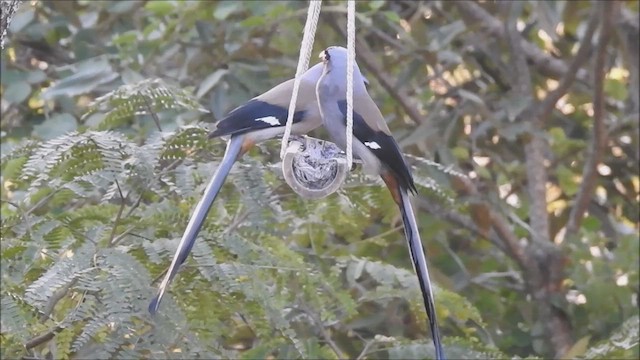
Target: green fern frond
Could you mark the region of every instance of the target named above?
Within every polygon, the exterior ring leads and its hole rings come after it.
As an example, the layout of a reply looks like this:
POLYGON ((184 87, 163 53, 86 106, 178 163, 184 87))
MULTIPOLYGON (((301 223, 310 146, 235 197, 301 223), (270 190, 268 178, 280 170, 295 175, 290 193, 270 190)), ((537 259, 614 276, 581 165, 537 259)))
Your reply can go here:
POLYGON ((2 310, 2 317, 0 317, 0 332, 3 334, 12 334, 21 338, 27 336, 30 322, 33 318, 33 314, 25 310, 25 302, 18 294, 2 291, 0 302, 2 310))
POLYGON ((454 169, 453 165, 445 166, 439 163, 425 158, 410 154, 404 154, 408 157, 417 161, 422 165, 426 166, 430 168, 433 168, 441 172, 452 176, 464 178, 468 178, 468 176, 461 172, 454 169))
POLYGON ((3 174, 4 176, 4 167, 6 162, 14 159, 29 155, 40 143, 40 141, 31 139, 27 139, 20 142, 12 146, 5 149, 0 156, 0 164, 2 164, 3 174))
POLYGON ((46 183, 48 188, 56 188, 76 179, 97 186, 104 186, 106 181, 114 181, 124 172, 123 162, 137 151, 137 146, 118 134, 111 132, 97 132, 89 131, 84 133, 72 132, 44 143, 30 156, 23 169, 23 179, 31 182, 28 192, 31 196, 46 183))
POLYGON ((130 121, 134 116, 151 114, 170 110, 209 112, 201 106, 193 95, 187 91, 168 84, 161 79, 145 79, 135 84, 123 85, 117 89, 98 98, 90 105, 87 113, 83 116, 83 120, 93 116, 100 116, 98 130, 112 129, 123 125, 130 121))
MULTIPOLYGON (((388 359, 431 359, 435 357, 435 350, 433 344, 425 342, 412 342, 398 341, 392 338, 377 336, 380 346, 378 351, 385 351, 388 359)), ((471 341, 458 338, 449 338, 445 345, 448 358, 463 359, 505 359, 509 358, 504 354, 499 351, 492 349, 484 351, 473 350, 481 347, 480 344, 471 344, 471 341)), ((520 358, 516 356, 511 358, 515 360, 520 358)))
POLYGON ((609 338, 588 349, 584 356, 587 359, 594 359, 598 358, 602 359, 625 358, 633 358, 633 349, 636 349, 635 354, 637 355, 640 344, 640 319, 636 314, 626 320, 609 338))
POLYGON ((86 271, 91 271, 91 261, 93 254, 95 248, 91 242, 87 242, 78 249, 72 253, 63 254, 61 259, 57 262, 35 281, 29 285, 25 291, 25 301, 36 308, 42 310, 57 290, 69 285, 81 274, 86 271))
POLYGON ((71 346, 71 352, 78 352, 91 341, 93 337, 94 337, 102 330, 107 327, 109 321, 104 314, 97 314, 90 318, 87 322, 83 327, 80 335, 75 338, 71 346))
MULTIPOLYGON (((352 287, 356 284, 370 279, 374 281, 376 290, 369 293, 361 300, 381 300, 385 301, 393 294, 392 290, 396 289, 396 296, 406 296, 411 302, 413 307, 420 318, 427 320, 423 310, 422 299, 418 292, 419 288, 415 274, 411 271, 375 261, 352 257, 339 260, 337 264, 343 270, 348 284, 352 287)), ((447 308, 447 315, 463 322, 469 320, 481 325, 483 324, 479 311, 463 297, 455 293, 434 285, 434 292, 438 299, 437 306, 438 310, 447 308)))

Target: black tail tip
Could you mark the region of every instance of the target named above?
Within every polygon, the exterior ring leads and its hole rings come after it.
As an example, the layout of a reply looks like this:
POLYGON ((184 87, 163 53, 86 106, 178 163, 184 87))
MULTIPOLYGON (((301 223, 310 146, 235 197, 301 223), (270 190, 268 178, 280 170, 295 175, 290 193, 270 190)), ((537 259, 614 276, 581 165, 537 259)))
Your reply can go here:
POLYGON ((151 301, 148 307, 148 312, 153 316, 155 316, 159 308, 160 303, 160 299, 158 295, 156 295, 151 301))

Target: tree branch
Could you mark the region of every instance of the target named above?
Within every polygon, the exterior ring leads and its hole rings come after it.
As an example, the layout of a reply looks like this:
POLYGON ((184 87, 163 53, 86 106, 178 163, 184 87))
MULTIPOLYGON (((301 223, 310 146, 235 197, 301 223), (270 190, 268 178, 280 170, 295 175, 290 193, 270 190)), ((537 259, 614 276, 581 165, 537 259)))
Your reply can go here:
POLYGON ((504 24, 504 31, 506 40, 510 48, 510 52, 513 75, 512 89, 518 95, 527 98, 532 98, 532 89, 531 76, 522 44, 523 40, 517 29, 517 20, 524 7, 524 2, 512 2, 508 4, 508 14, 507 19, 504 24))
POLYGON ((63 327, 59 326, 55 326, 55 327, 44 333, 28 340, 24 345, 25 349, 29 350, 54 338, 55 335, 62 330, 63 330, 63 327))
POLYGON ((541 121, 548 118, 560 98, 565 95, 575 80, 579 71, 589 58, 593 48, 592 41, 593 36, 598 25, 600 16, 599 6, 593 4, 591 13, 587 28, 581 41, 577 52, 569 65, 567 70, 559 81, 557 88, 547 94, 540 107, 540 111, 538 117, 541 121))
POLYGON ((64 286, 55 291, 49 299, 44 309, 43 310, 39 320, 42 324, 48 319, 49 319, 52 313, 59 301, 63 299, 67 294, 70 289, 77 283, 77 277, 70 282, 64 286))
POLYGON ((473 223, 473 222, 470 218, 466 217, 455 211, 450 211, 436 204, 421 197, 417 197, 416 200, 418 207, 425 210, 434 216, 450 223, 460 226, 474 235, 481 238, 485 238, 491 242, 495 246, 502 251, 510 255, 507 249, 504 245, 504 242, 498 234, 487 234, 473 223))
POLYGON ((310 317, 317 327, 318 331, 327 344, 334 352, 338 359, 345 359, 347 358, 339 347, 333 340, 330 335, 327 331, 322 321, 317 314, 304 304, 301 304, 299 308, 301 310, 310 317))
POLYGON ((565 237, 575 234, 578 230, 581 224, 583 216, 589 204, 597 179, 597 165, 601 161, 607 140, 607 131, 604 120, 605 114, 604 103, 605 99, 604 90, 604 83, 606 72, 606 61, 607 47, 611 34, 613 8, 616 2, 604 2, 600 4, 603 7, 602 12, 598 12, 602 18, 602 24, 596 51, 594 66, 593 115, 594 122, 593 131, 588 154, 582 173, 582 182, 573 206, 570 213, 565 237))
MULTIPOLYGON (((559 285, 564 277, 563 270, 563 254, 550 240, 549 219, 547 210, 546 187, 548 177, 544 154, 547 150, 547 144, 542 133, 547 119, 541 115, 546 112, 537 110, 542 106, 533 96, 533 87, 527 62, 523 39, 517 29, 517 20, 522 12, 524 3, 511 1, 508 5, 508 13, 504 28, 511 58, 514 74, 512 86, 515 97, 523 99, 530 99, 529 104, 516 118, 521 122, 529 121, 534 127, 527 138, 521 137, 524 144, 528 195, 530 203, 529 208, 530 228, 530 244, 523 253, 525 264, 524 274, 527 282, 528 291, 531 295, 536 309, 536 323, 544 329, 543 336, 545 340, 551 347, 550 352, 556 356, 563 354, 573 345, 571 326, 566 316, 551 301, 552 296, 563 288, 559 285)), ((563 74, 562 86, 553 96, 561 95, 566 91, 577 75, 567 74, 570 69, 563 74)), ((546 114, 549 116, 558 98, 549 98, 546 104, 551 104, 546 114)), ((577 72, 582 59, 578 58, 571 62, 577 72)))
MULTIPOLYGON (((372 51, 364 40, 360 36, 356 36, 356 49, 358 56, 357 61, 361 64, 377 79, 380 84, 389 94, 402 108, 407 115, 417 124, 421 124, 425 122, 426 118, 422 116, 415 105, 409 102, 410 97, 403 88, 399 88, 395 87, 392 78, 375 59, 377 57, 372 51)), ((346 32, 336 21, 334 16, 328 16, 324 18, 337 33, 346 38, 346 32)))
MULTIPOLYGON (((525 144, 525 157, 527 181, 530 203, 529 213, 532 231, 531 240, 539 246, 546 246, 549 242, 549 226, 546 202, 546 193, 547 173, 544 164, 544 152, 546 145, 541 135, 535 132, 530 135, 531 139, 525 144)), ((516 22, 524 6, 524 2, 510 2, 507 19, 505 23, 505 32, 513 66, 513 73, 512 90, 519 99, 530 99, 530 105, 517 116, 519 121, 531 121, 537 129, 541 128, 544 122, 540 118, 535 116, 535 110, 538 106, 533 97, 533 89, 531 77, 522 46, 521 36, 516 27, 516 22)))
MULTIPOLYGON (((454 2, 462 16, 465 23, 468 27, 473 27, 479 22, 489 35, 500 38, 505 39, 506 35, 501 21, 495 18, 476 3, 471 1, 458 1, 454 2)), ((521 47, 523 52, 526 57, 543 75, 558 79, 564 76, 569 70, 568 66, 561 60, 555 58, 542 50, 537 46, 521 38, 521 47)), ((585 81, 587 77, 586 71, 581 71, 576 74, 578 80, 585 81)))

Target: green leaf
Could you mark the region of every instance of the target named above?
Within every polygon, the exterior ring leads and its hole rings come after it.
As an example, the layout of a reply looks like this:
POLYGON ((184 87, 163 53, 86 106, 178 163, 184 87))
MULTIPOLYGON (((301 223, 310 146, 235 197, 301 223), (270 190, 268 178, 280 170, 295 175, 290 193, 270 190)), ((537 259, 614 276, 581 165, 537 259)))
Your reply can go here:
POLYGON ((34 126, 33 134, 45 140, 54 138, 76 130, 77 126, 76 120, 71 114, 65 113, 59 113, 53 115, 41 124, 34 126))
POLYGON ((112 41, 114 45, 126 46, 135 44, 138 39, 139 35, 139 32, 133 31, 127 31, 129 32, 124 32, 114 37, 112 41))
POLYGON ((607 78, 604 83, 604 90, 607 96, 610 96, 617 100, 623 101, 627 100, 628 96, 628 87, 624 81, 615 79, 607 78))
POLYGON ((145 8, 156 15, 160 16, 164 16, 173 13, 176 5, 175 1, 171 0, 155 0, 146 3, 145 8))
POLYGON ((602 225, 600 220, 597 218, 593 216, 589 216, 585 217, 582 223, 582 228, 587 231, 590 232, 594 232, 600 230, 602 225))
POLYGON ((457 91, 461 97, 465 99, 473 102, 479 105, 485 105, 485 104, 482 98, 474 93, 471 92, 463 89, 461 89, 457 91))
POLYGON ((556 171, 558 178, 559 184, 560 186, 567 196, 572 196, 576 194, 579 189, 579 185, 575 179, 576 174, 571 170, 564 166, 559 166, 556 171))
POLYGON ((250 27, 248 28, 260 26, 266 24, 266 20, 265 16, 252 16, 240 22, 240 25, 244 27, 250 27))
POLYGON ((6 86, 8 86, 16 82, 25 81, 28 75, 24 72, 19 70, 4 69, 3 67, 2 71, 2 75, 0 78, 1 83, 6 86))
POLYGON ((460 34, 466 30, 465 24, 462 20, 459 20, 443 25, 433 32, 432 38, 427 48, 431 51, 437 51, 442 49, 449 45, 452 40, 456 38, 460 34))
POLYGON ((399 23, 401 19, 399 15, 394 11, 384 11, 383 13, 384 15, 390 22, 395 23, 399 23))
POLYGON ((44 71, 37 69, 39 70, 35 70, 28 72, 26 80, 31 84, 37 84, 43 82, 48 78, 46 73, 44 71))
POLYGON ((6 164, 3 164, 2 176, 6 179, 17 179, 21 173, 23 166, 27 160, 27 156, 23 156, 13 159, 9 160, 6 164))
POLYGON ((586 336, 576 341, 573 345, 566 353, 561 356, 561 359, 574 359, 583 356, 586 351, 588 347, 591 336, 586 336))
POLYGON ((219 69, 209 75, 203 80, 198 89, 196 93, 196 98, 200 98, 208 92, 222 79, 224 75, 228 73, 228 69, 219 69))
POLYGON ((369 7, 372 11, 376 11, 385 5, 386 1, 384 0, 373 0, 368 2, 369 7))
POLYGON ((119 1, 111 2, 107 8, 107 9, 110 13, 119 14, 123 14, 129 12, 139 5, 140 1, 142 0, 129 0, 125 1, 119 1))
POLYGON ((46 100, 50 100, 60 96, 67 96, 71 97, 89 92, 93 90, 100 85, 110 82, 119 77, 117 73, 113 71, 112 67, 106 59, 102 58, 97 58, 86 61, 78 66, 78 72, 57 82, 52 86, 46 89, 42 94, 42 98, 46 100))
POLYGON ((35 11, 32 7, 30 8, 26 6, 22 6, 22 11, 17 11, 12 20, 9 26, 9 30, 13 33, 17 33, 21 32, 24 28, 32 22, 35 17, 35 11))
POLYGON ((25 81, 19 81, 21 82, 16 82, 9 85, 6 89, 4 94, 4 99, 12 103, 20 103, 27 99, 27 98, 31 93, 31 86, 25 81))
POLYGON ((226 0, 218 3, 214 12, 214 18, 218 20, 224 20, 228 17, 233 13, 241 9, 242 7, 242 3, 235 1, 230 1, 226 0))

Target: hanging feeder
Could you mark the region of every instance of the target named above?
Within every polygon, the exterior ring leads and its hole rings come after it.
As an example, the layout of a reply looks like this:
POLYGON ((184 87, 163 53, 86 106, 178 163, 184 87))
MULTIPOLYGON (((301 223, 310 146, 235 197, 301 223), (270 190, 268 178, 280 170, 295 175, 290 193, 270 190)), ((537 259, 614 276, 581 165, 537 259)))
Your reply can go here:
POLYGON ((346 128, 346 153, 333 143, 305 136, 290 140, 291 131, 301 76, 308 67, 321 8, 322 0, 310 1, 305 25, 296 74, 293 85, 293 90, 288 110, 288 115, 282 140, 280 154, 285 181, 301 197, 309 199, 319 199, 334 193, 343 183, 354 161, 352 152, 353 124, 353 68, 355 64, 355 1, 347 1, 347 40, 348 44, 347 79, 347 90, 346 97, 347 105, 346 128))
POLYGON ((293 138, 289 143, 282 162, 282 169, 285 180, 292 189, 303 198, 312 199, 319 199, 327 196, 337 191, 344 181, 349 171, 345 154, 338 146, 331 142, 305 136, 293 138))

